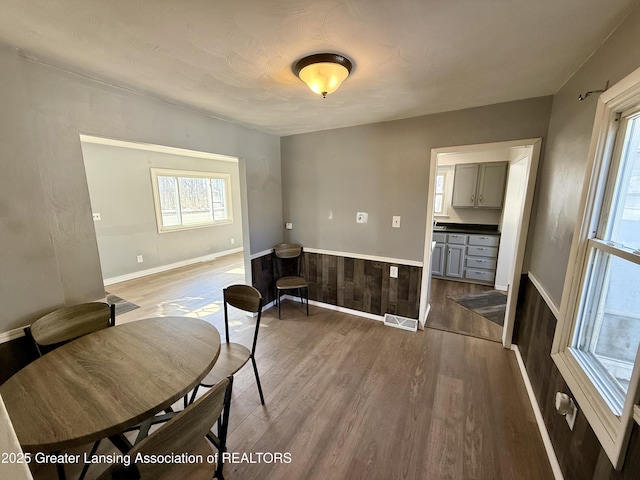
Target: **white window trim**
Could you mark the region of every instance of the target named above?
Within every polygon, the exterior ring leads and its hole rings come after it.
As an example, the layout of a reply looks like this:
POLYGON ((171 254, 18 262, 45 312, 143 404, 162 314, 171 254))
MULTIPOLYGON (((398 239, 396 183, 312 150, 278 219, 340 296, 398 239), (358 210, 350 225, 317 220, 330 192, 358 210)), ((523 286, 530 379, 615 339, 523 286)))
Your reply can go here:
MULTIPOLYGON (((451 206, 453 186, 453 172, 454 166, 452 165, 450 166, 438 166, 436 171, 436 175, 444 175, 444 183, 443 206, 443 211, 440 213, 434 213, 434 217, 443 218, 449 218, 449 209, 451 206)), ((434 194, 435 196, 435 189, 434 194)), ((434 202, 435 205, 435 199, 434 202)))
POLYGON ((551 356, 616 470, 621 468, 633 421, 634 405, 639 400, 640 356, 636 357, 627 397, 620 417, 615 415, 595 387, 575 358, 568 350, 571 341, 581 297, 583 281, 583 264, 588 253, 588 240, 593 227, 594 214, 599 206, 607 179, 605 173, 612 157, 617 131, 611 127, 617 114, 630 108, 640 97, 640 68, 599 96, 591 141, 583 191, 578 211, 583 213, 575 228, 564 286, 557 328, 555 333, 551 356))
POLYGON ((184 170, 154 168, 150 168, 157 227, 158 233, 166 233, 190 230, 213 227, 221 225, 233 224, 233 212, 231 198, 231 174, 212 172, 184 170), (212 178, 225 180, 226 185, 225 192, 225 201, 227 206, 228 218, 224 220, 208 223, 189 225, 167 226, 163 226, 157 176, 169 176, 195 178, 212 178))

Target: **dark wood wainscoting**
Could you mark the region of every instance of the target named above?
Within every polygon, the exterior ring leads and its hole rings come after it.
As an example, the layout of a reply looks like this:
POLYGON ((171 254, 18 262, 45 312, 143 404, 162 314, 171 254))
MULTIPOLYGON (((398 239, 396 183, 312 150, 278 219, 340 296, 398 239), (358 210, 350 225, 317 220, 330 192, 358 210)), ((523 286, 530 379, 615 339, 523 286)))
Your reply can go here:
POLYGON ((4 382, 19 370, 38 357, 37 353, 32 343, 25 337, 20 337, 0 344, 0 385, 4 382))
MULTIPOLYGON (((392 313, 411 318, 418 318, 422 268, 417 266, 399 265, 384 262, 316 253, 304 252, 303 274, 309 283, 309 296, 311 300, 377 315, 392 313), (390 268, 393 264, 398 267, 398 278, 390 278, 390 268)), ((253 285, 262 293, 266 303, 274 300, 272 255, 266 255, 252 260, 253 285)))
POLYGON ((555 394, 559 391, 572 394, 550 356, 556 324, 556 319, 533 283, 525 276, 521 284, 525 290, 521 292, 514 333, 514 343, 518 346, 524 362, 548 431, 565 480, 616 480, 637 479, 640 471, 640 428, 635 422, 624 466, 620 472, 615 471, 578 405, 579 410, 573 432, 570 430, 564 418, 555 411, 555 394))

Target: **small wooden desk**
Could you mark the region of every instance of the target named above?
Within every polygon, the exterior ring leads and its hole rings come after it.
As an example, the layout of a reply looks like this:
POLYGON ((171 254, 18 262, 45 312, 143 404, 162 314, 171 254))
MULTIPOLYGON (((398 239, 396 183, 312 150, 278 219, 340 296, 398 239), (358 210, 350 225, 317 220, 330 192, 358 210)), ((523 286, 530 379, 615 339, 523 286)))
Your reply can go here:
POLYGON ((73 341, 45 355, 18 372, 0 387, 0 391, 22 448, 29 452, 51 452, 89 443, 118 433, 167 408, 197 385, 213 366, 220 352, 220 337, 216 328, 202 320, 185 317, 163 317, 136 321, 98 331, 73 341))

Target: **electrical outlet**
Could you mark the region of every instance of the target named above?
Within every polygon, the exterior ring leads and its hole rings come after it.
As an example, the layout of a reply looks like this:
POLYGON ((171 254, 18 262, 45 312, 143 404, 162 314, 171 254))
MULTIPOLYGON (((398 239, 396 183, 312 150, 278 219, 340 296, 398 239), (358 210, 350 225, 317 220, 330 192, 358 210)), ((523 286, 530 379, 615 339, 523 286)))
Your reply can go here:
POLYGON ((286 222, 288 223, 285 223, 285 228, 288 230, 292 230, 293 226, 294 225, 290 222, 286 222))
POLYGON ((233 238, 230 239, 231 243, 231 244, 235 244, 235 239, 233 238))
POLYGON ((390 278, 398 278, 398 267, 396 266, 390 266, 390 278))
POLYGON ((93 215, 93 220, 96 221, 100 221, 101 219, 101 214, 96 212, 96 213, 91 214, 93 215))
POLYGON ((143 261, 143 255, 137 255, 137 262, 139 263, 143 263, 144 259, 143 261))

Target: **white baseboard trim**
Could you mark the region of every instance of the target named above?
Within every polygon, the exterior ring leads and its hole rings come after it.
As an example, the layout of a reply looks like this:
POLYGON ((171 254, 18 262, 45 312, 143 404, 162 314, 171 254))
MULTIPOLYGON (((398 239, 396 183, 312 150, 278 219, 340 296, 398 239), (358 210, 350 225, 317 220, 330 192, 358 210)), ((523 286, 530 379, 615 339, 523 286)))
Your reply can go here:
POLYGON ((241 252, 243 251, 243 247, 236 248, 208 255, 182 261, 170 264, 152 268, 106 279, 102 282, 106 286, 146 276, 171 270, 177 268, 202 262, 210 261, 229 255, 241 252))
POLYGON ((250 255, 250 259, 252 260, 258 258, 269 255, 269 256, 273 253, 273 249, 269 249, 264 251, 255 253, 250 255))
POLYGON ((516 344, 512 344, 511 349, 515 354, 520 370, 534 413, 536 420, 543 442, 554 476, 555 480, 565 480, 558 461, 540 409, 532 386, 529 379, 524 362, 516 344))
POLYGON ((500 291, 504 292, 508 292, 508 286, 504 286, 496 284, 495 283, 494 289, 500 291))
POLYGON ((24 331, 24 327, 19 327, 8 331, 0 333, 0 344, 5 343, 18 338, 25 336, 24 331))
MULTIPOLYGON (((381 316, 369 313, 325 303, 312 300, 309 300, 309 305, 313 305, 329 310, 337 311, 341 313, 349 314, 366 318, 382 322, 384 321, 384 316, 381 316)), ((299 301, 299 297, 287 294, 282 296, 282 299, 286 299, 290 300, 299 301)), ((275 301, 271 303, 275 305, 275 301)))
POLYGON ((549 295, 535 275, 529 271, 527 275, 536 288, 543 299, 557 320, 560 318, 559 309, 555 304, 549 295))

